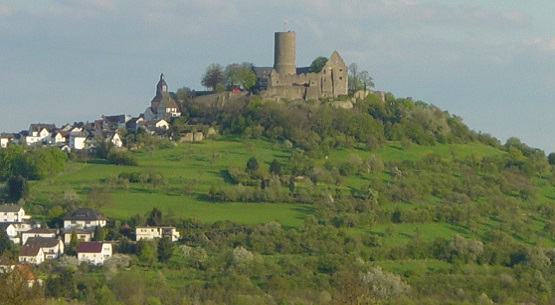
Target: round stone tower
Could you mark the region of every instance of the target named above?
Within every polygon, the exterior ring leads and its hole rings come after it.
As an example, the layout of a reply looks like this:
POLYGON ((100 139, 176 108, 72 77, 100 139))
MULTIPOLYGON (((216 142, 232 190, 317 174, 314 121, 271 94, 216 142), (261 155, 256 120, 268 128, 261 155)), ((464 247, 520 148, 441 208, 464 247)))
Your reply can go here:
POLYGON ((295 53, 296 45, 296 36, 295 32, 290 31, 286 32, 275 32, 275 46, 274 69, 280 74, 285 75, 290 74, 288 75, 296 74, 295 53))

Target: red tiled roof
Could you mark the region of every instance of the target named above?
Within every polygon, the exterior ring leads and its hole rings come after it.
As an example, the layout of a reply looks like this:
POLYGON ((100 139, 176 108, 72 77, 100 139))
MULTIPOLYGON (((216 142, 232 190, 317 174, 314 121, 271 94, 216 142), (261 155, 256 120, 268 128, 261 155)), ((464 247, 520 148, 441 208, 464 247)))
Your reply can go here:
POLYGON ((100 253, 102 249, 103 243, 101 242, 80 242, 77 246, 77 253, 100 253))

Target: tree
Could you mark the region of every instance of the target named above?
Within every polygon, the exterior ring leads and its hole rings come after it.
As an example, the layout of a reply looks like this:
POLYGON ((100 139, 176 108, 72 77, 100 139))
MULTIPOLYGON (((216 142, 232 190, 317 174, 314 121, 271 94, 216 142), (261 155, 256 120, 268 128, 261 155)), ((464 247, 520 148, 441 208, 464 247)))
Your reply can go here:
POLYGON ((223 84, 225 77, 223 67, 219 64, 213 63, 207 67, 205 72, 201 80, 201 84, 206 87, 211 88, 215 91, 216 91, 217 86, 223 84))
POLYGON ((270 173, 274 175, 280 175, 282 170, 281 169, 281 164, 276 159, 272 159, 274 160, 270 163, 269 169, 270 173))
POLYGON ((252 174, 258 170, 259 168, 259 164, 256 158, 254 157, 250 157, 252 158, 249 158, 246 165, 246 169, 245 171, 250 174, 252 174))
POLYGON ((374 86, 373 78, 369 75, 368 71, 363 70, 359 70, 357 63, 353 63, 348 66, 348 70, 349 74, 348 77, 349 93, 353 93, 359 90, 366 90, 369 88, 375 87, 374 86))
POLYGON ((155 242, 151 240, 141 239, 141 240, 137 242, 137 254, 140 260, 147 263, 151 264, 156 260, 157 256, 157 248, 155 244, 152 243, 155 242))
POLYGON ((175 248, 172 242, 169 238, 164 237, 164 238, 159 239, 158 244, 158 261, 164 263, 169 261, 169 260, 173 255, 174 250, 175 248))
POLYGON ((326 64, 328 60, 328 58, 321 56, 320 56, 315 59, 312 62, 308 69, 308 72, 313 73, 317 73, 321 72, 321 71, 326 64))
POLYGON ((363 88, 365 92, 368 88, 371 88, 375 86, 374 81, 373 83, 373 78, 369 75, 368 71, 363 71, 360 71, 358 75, 358 80, 363 88))
POLYGON ((3 305, 16 305, 39 304, 43 304, 42 296, 40 290, 40 286, 36 285, 30 288, 23 272, 25 272, 19 268, 14 269, 0 274, 0 303, 3 305))
POLYGON ((0 229, 0 255, 4 253, 6 251, 11 251, 14 249, 14 245, 12 241, 10 239, 5 230, 0 229))
POLYGON ((147 225, 152 226, 157 226, 162 225, 163 221, 162 210, 161 212, 158 208, 154 207, 149 214, 146 221, 147 225))
POLYGON ((555 165, 555 152, 554 154, 553 152, 549 154, 547 158, 549 164, 551 165, 555 165))
POLYGON ((8 179, 6 186, 7 195, 12 202, 17 202, 21 199, 26 199, 29 195, 29 186, 27 180, 20 175, 16 177, 13 176, 8 179))
POLYGON ((76 231, 76 227, 72 228, 69 246, 66 249, 66 254, 71 255, 75 255, 76 253, 77 246, 79 242, 76 231))
POLYGON ((181 102, 189 100, 195 96, 195 94, 190 88, 186 87, 181 87, 183 88, 179 88, 176 92, 176 96, 177 100, 181 102))
POLYGON ((242 64, 231 64, 227 66, 225 70, 225 74, 228 85, 232 86, 239 85, 244 89, 247 89, 251 87, 255 84, 256 76, 252 70, 249 64, 244 63, 242 64))
POLYGON ((94 240, 97 241, 103 241, 105 238, 105 232, 103 228, 99 226, 96 226, 95 229, 94 236, 94 240))

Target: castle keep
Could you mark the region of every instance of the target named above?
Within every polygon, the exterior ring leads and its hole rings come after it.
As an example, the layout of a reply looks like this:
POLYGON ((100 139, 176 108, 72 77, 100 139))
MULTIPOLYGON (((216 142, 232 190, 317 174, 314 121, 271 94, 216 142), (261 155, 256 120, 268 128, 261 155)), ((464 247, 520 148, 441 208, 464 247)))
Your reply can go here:
POLYGON ((308 67, 297 68, 295 63, 296 41, 296 36, 295 32, 290 31, 288 32, 276 32, 274 46, 274 67, 254 67, 253 69, 256 75, 256 85, 264 97, 311 100, 310 99, 328 98, 337 97, 341 95, 347 95, 348 85, 347 68, 343 60, 337 51, 333 52, 323 68, 320 72, 310 72, 308 67))

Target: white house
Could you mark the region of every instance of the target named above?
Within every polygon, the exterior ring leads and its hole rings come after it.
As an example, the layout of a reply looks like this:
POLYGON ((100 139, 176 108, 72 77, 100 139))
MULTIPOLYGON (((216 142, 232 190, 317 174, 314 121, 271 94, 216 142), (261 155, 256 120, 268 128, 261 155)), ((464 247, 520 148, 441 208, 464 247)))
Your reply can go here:
POLYGON ((41 248, 44 254, 45 259, 55 259, 60 257, 64 252, 64 245, 61 240, 56 238, 36 237, 28 237, 24 246, 37 247, 41 248))
POLYGON ((94 230, 89 230, 74 228, 72 228, 69 230, 64 231, 63 236, 64 244, 68 246, 71 241, 71 239, 72 231, 75 230, 77 238, 78 241, 83 242, 87 242, 91 241, 94 237, 94 230))
POLYGON ((24 209, 20 206, 12 204, 7 204, 5 205, 0 205, 0 223, 4 222, 9 222, 13 223, 24 222, 30 219, 31 217, 32 216, 25 215, 25 213, 24 209))
POLYGON ((86 146, 87 134, 82 132, 71 132, 69 136, 69 145, 71 149, 81 150, 85 148, 86 146))
POLYGON ((79 262, 86 262, 90 264, 97 265, 103 265, 104 261, 112 256, 112 244, 107 242, 82 242, 77 245, 77 255, 79 262))
POLYGON ((11 241, 17 244, 19 243, 20 239, 18 236, 18 232, 14 224, 12 223, 0 223, 0 230, 1 230, 5 231, 11 241))
POLYGON ((123 142, 121 137, 117 132, 108 136, 106 140, 113 144, 115 146, 113 147, 119 148, 123 146, 123 142))
POLYGON ((0 148, 5 148, 12 142, 14 137, 13 134, 9 133, 0 133, 0 148))
POLYGON ((136 227, 135 231, 136 237, 136 241, 143 239, 147 239, 164 238, 164 237, 168 238, 173 242, 178 241, 180 237, 180 233, 176 229, 175 227, 161 227, 139 226, 141 227, 136 227))
POLYGON ((58 144, 65 143, 67 134, 66 132, 56 131, 54 132, 53 132, 50 139, 50 143, 55 145, 58 144))
POLYGON ((31 124, 27 134, 24 139, 25 143, 29 145, 37 143, 49 143, 51 140, 51 134, 56 128, 54 124, 44 124, 38 123, 40 124, 31 124))
POLYGON ((89 208, 79 208, 70 214, 64 217, 64 228, 66 231, 74 227, 79 228, 94 228, 98 226, 102 227, 106 227, 106 218, 99 212, 89 208))
POLYGON ((58 230, 54 229, 42 228, 34 228, 27 231, 21 233, 21 244, 25 244, 26 243, 28 238, 33 237, 34 237, 55 238, 57 234, 58 230))
POLYGON ((20 248, 18 261, 21 263, 26 263, 38 265, 45 261, 45 256, 43 251, 41 247, 35 246, 29 246, 25 245, 20 248))

